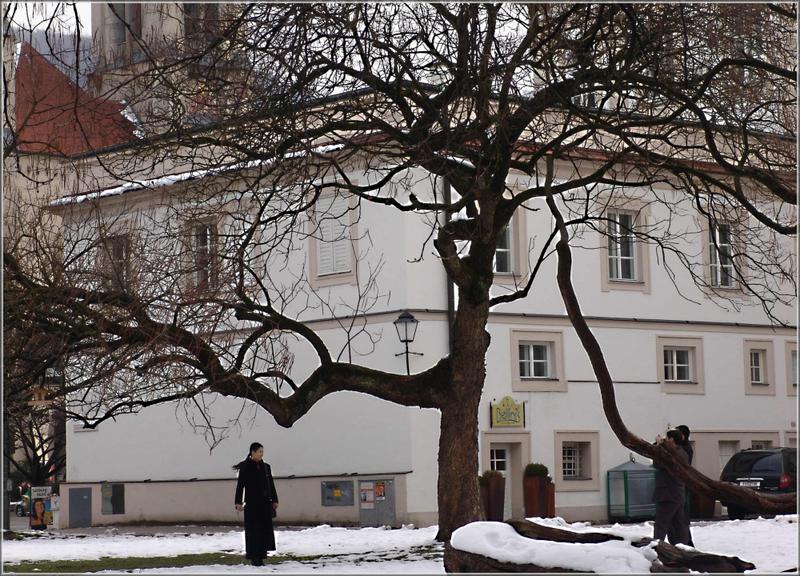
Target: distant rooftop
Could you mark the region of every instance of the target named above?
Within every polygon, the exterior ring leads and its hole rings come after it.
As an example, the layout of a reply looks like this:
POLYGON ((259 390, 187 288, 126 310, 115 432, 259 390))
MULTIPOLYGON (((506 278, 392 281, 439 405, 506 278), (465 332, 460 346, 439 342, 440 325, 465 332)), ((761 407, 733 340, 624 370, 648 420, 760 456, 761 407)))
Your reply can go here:
POLYGON ((135 126, 125 115, 125 106, 120 103, 95 97, 80 87, 60 69, 50 62, 27 42, 22 42, 16 72, 16 139, 19 151, 29 153, 45 153, 69 156, 84 153, 135 140, 135 126))

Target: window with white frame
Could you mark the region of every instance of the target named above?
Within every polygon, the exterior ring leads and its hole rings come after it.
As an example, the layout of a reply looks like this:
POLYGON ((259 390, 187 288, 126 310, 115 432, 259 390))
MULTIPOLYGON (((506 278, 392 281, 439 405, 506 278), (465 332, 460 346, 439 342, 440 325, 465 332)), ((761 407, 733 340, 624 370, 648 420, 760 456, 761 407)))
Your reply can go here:
POLYGON ((792 386, 797 387, 798 383, 798 355, 797 350, 791 350, 791 380, 792 386))
POLYGON ((609 280, 636 280, 635 245, 635 239, 632 232, 634 224, 634 214, 622 212, 608 212, 608 264, 609 280))
POLYGON ((100 252, 100 274, 108 287, 124 288, 130 280, 130 239, 126 234, 117 235, 104 237, 101 241, 100 252))
POLYGON ((497 240, 494 261, 494 272, 512 274, 512 225, 510 221, 500 234, 497 240))
POLYGON ((573 492, 578 491, 599 491, 601 476, 598 465, 599 433, 595 431, 555 431, 555 450, 554 479, 557 491, 573 492))
POLYGON ((589 449, 589 442, 562 442, 562 478, 565 480, 585 480, 591 478, 591 474, 588 469, 589 449))
POLYGON ((729 224, 723 223, 719 223, 710 229, 709 234, 709 251, 710 273, 711 285, 717 287, 730 288, 735 286, 735 279, 733 257, 732 228, 729 224))
POLYGON ((750 361, 750 372, 751 384, 756 385, 765 385, 767 384, 765 368, 766 364, 766 350, 760 349, 751 349, 749 353, 750 361))
POLYGON ((768 449, 772 448, 772 440, 752 440, 751 445, 751 449, 768 449))
POLYGON ((692 369, 691 364, 692 350, 688 348, 670 347, 664 347, 663 354, 663 360, 664 380, 668 382, 690 382, 692 378, 692 369))
POLYGON ((216 287, 217 279, 215 264, 217 248, 217 234, 216 225, 212 222, 194 222, 191 227, 194 262, 194 286, 199 290, 207 290, 216 287))
POLYGON ((552 344, 548 342, 523 342, 519 344, 519 372, 520 378, 535 379, 535 378, 548 379, 554 377, 553 363, 552 344))
POLYGON ((349 232, 350 217, 348 200, 345 196, 327 196, 319 199, 315 210, 319 233, 316 243, 317 257, 317 275, 322 276, 347 273, 352 271, 352 247, 349 232))
POLYGON ((503 472, 504 476, 507 469, 507 454, 505 449, 490 449, 490 469, 494 471, 503 472))

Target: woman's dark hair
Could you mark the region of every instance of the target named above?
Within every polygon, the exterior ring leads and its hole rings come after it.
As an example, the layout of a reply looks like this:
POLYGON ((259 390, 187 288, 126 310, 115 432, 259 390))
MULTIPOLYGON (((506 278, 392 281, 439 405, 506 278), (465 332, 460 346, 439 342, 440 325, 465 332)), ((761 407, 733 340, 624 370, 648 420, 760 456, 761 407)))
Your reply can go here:
POLYGON ((257 442, 253 442, 250 446, 248 454, 245 459, 238 463, 232 466, 232 469, 241 470, 247 462, 251 454, 261 448, 263 448, 263 445, 257 442))
POLYGON ((687 443, 690 435, 690 429, 685 425, 679 425, 675 428, 680 431, 683 436, 683 440, 687 443))
POLYGON ((679 430, 675 429, 671 429, 667 431, 666 437, 674 440, 676 444, 681 444, 684 440, 683 436, 679 430))

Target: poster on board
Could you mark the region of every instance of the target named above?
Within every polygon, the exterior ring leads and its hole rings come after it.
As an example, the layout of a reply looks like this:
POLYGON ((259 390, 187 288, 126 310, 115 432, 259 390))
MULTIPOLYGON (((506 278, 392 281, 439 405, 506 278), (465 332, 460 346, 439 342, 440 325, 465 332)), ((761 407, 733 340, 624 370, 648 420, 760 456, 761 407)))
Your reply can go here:
POLYGON ((52 486, 43 486, 39 487, 30 487, 29 514, 30 528, 34 530, 44 530, 53 525, 52 490, 52 486))

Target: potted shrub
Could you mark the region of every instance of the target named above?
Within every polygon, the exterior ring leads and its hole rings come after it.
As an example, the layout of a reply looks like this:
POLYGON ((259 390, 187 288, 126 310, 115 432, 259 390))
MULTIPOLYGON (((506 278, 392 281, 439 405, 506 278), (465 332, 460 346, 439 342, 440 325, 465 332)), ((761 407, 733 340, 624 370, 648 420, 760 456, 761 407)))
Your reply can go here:
POLYGON ((525 511, 526 517, 554 517, 554 485, 548 473, 547 467, 540 463, 529 463, 524 470, 523 485, 524 493, 525 511))
POLYGON ((486 471, 479 479, 481 494, 481 500, 486 520, 495 521, 503 521, 505 489, 505 479, 499 471, 491 471, 486 471))

